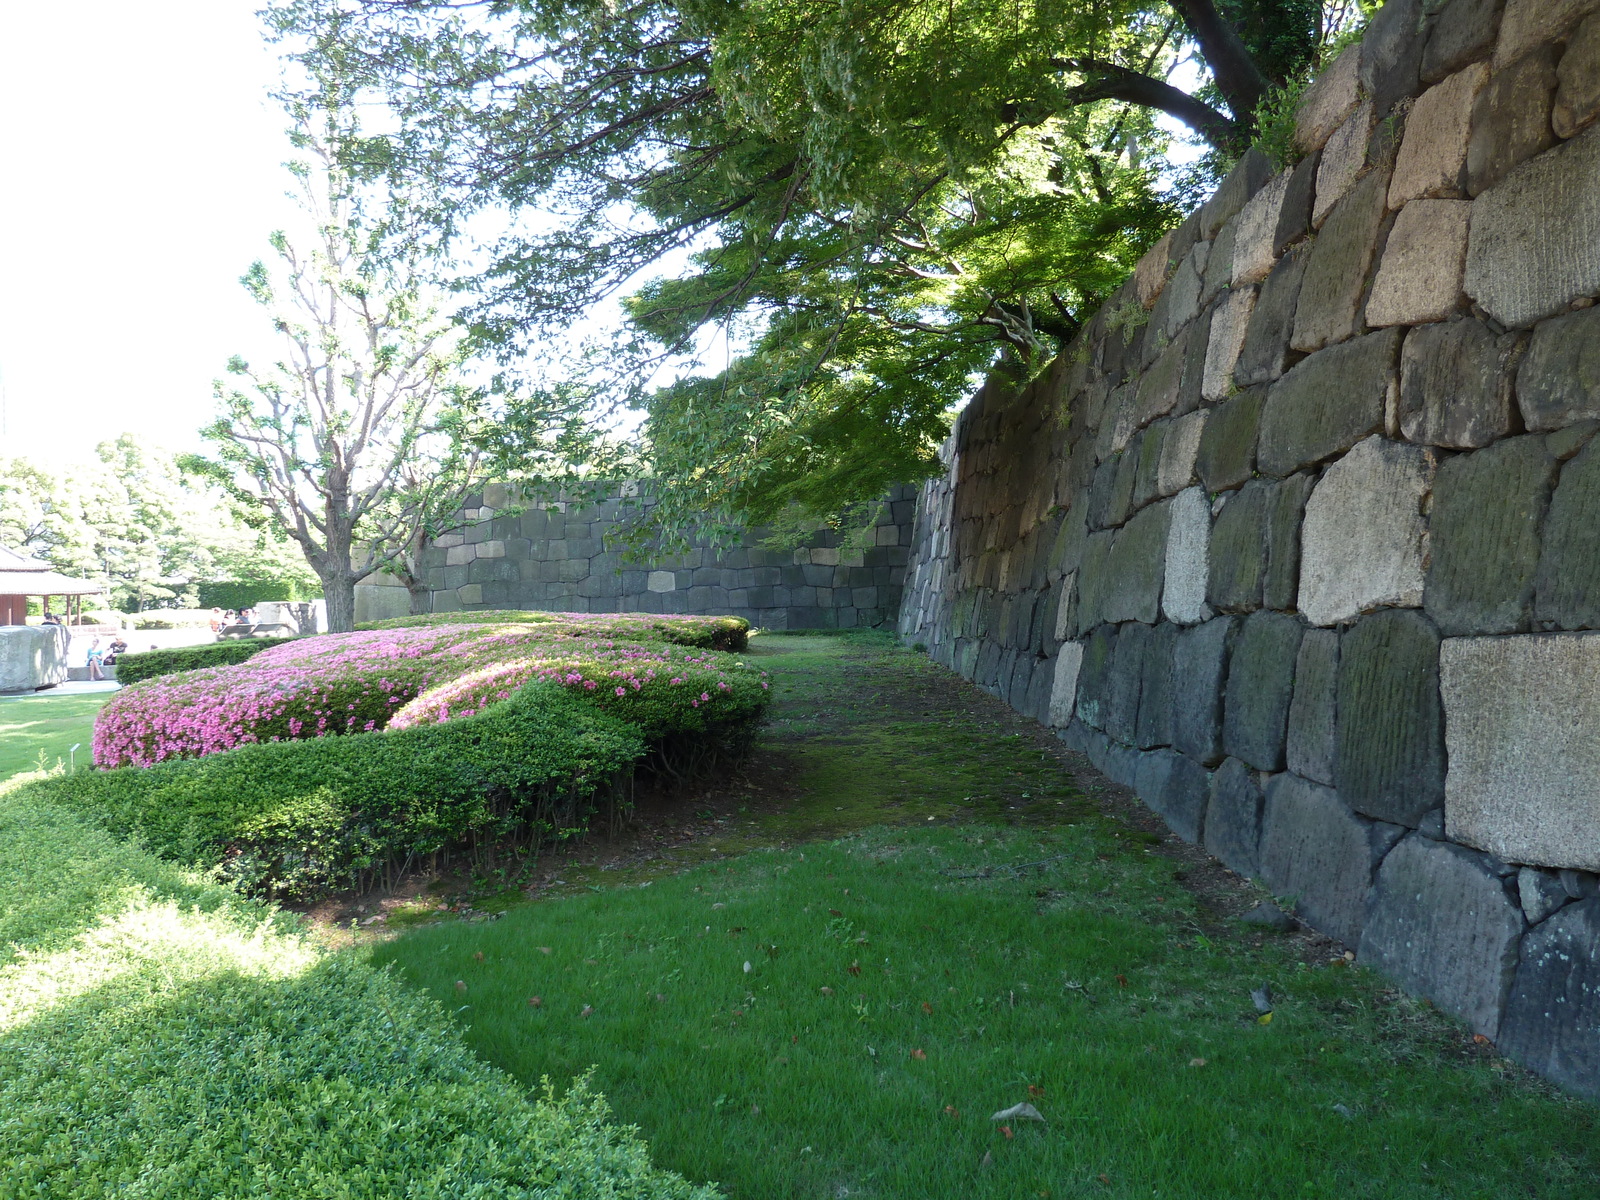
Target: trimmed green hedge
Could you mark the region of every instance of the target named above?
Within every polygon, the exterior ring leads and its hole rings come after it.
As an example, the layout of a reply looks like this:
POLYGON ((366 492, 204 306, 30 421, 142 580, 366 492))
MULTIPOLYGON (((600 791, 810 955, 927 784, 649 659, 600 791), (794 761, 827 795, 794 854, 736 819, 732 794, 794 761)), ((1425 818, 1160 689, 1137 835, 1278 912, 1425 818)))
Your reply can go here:
POLYGON ((154 650, 124 654, 118 657, 116 668, 118 682, 126 685, 150 678, 185 671, 240 663, 267 648, 283 644, 292 638, 263 638, 230 640, 196 646, 154 650))
POLYGON ((283 917, 179 870, 49 802, 36 784, 0 796, 0 1093, 0 1195, 83 1200, 124 1197, 410 1200, 713 1200, 715 1193, 653 1167, 635 1130, 611 1124, 603 1100, 582 1079, 563 1097, 528 1098, 514 1081, 471 1055, 439 1005, 358 959, 321 952, 283 917))
POLYGON ((552 612, 533 610, 483 610, 479 611, 416 615, 357 624, 357 630, 378 630, 443 625, 488 624, 536 624, 559 623, 575 632, 633 640, 664 640, 674 644, 741 653, 747 649, 750 624, 743 618, 728 616, 713 617, 685 616, 660 617, 650 614, 595 614, 552 612))
POLYGON ((569 836, 585 828, 596 811, 617 802, 619 787, 650 748, 636 726, 599 711, 590 701, 552 684, 535 682, 477 715, 403 730, 248 745, 205 757, 53 777, 30 784, 29 793, 93 817, 117 835, 137 835, 154 852, 180 861, 219 865, 221 875, 249 891, 299 899, 343 887, 361 890, 383 872, 466 843, 538 842, 569 836))

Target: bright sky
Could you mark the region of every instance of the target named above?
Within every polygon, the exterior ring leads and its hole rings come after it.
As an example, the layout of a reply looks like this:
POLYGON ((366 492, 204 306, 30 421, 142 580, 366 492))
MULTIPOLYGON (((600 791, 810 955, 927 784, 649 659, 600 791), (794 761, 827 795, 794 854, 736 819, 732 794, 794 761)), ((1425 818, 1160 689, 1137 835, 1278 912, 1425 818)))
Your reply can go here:
POLYGON ((266 234, 293 222, 281 163, 288 157, 283 116, 265 95, 277 78, 274 56, 260 38, 252 0, 79 0, 67 7, 4 1, 4 37, 0 39, 0 158, 6 166, 0 196, 0 376, 4 399, 0 452, 55 460, 87 458, 95 443, 129 430, 173 449, 198 448, 196 431, 212 412, 211 385, 232 353, 258 354, 271 344, 260 314, 236 280, 254 259, 270 256, 266 234))

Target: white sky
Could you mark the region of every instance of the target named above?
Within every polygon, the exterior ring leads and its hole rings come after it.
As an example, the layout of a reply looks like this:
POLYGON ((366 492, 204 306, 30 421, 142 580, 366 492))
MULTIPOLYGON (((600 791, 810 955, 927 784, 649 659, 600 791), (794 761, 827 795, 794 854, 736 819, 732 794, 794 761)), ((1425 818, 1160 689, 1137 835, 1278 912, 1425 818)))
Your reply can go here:
POLYGON ((236 280, 254 259, 270 256, 266 234, 291 222, 283 116, 265 95, 277 78, 273 53, 261 40, 251 0, 77 0, 68 6, 0 0, 0 179, 0 378, 5 400, 0 452, 54 460, 87 458, 94 444, 128 430, 173 449, 198 448, 196 431, 212 412, 211 385, 232 353, 258 354, 271 345, 262 317, 236 280))

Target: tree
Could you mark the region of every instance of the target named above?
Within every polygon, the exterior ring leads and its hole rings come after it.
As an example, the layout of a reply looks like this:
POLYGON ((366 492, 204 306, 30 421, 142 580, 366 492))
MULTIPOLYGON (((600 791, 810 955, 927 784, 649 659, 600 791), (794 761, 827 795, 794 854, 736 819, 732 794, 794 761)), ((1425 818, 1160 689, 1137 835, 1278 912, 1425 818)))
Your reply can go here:
POLYGON ((432 249, 418 238, 380 260, 371 250, 386 222, 396 223, 400 208, 364 191, 339 160, 339 147, 359 135, 347 94, 324 73, 313 102, 293 106, 294 144, 306 157, 291 165, 303 205, 316 230, 310 251, 302 250, 282 231, 271 236, 281 262, 281 279, 257 261, 242 279, 283 339, 285 355, 262 370, 236 357, 228 369, 243 384, 217 383, 220 416, 202 432, 216 446, 215 458, 192 457, 185 466, 224 485, 248 519, 273 524, 297 544, 324 587, 330 631, 348 631, 354 626, 354 585, 399 561, 441 511, 456 507, 473 474, 440 424, 445 412, 473 405, 472 390, 461 383, 461 342, 430 296, 432 249))
POLYGON ((610 399, 644 408, 644 451, 663 486, 655 515, 670 524, 767 520, 790 504, 822 514, 932 471, 952 406, 1001 354, 1032 371, 1063 344, 1192 196, 1166 180, 1157 112, 1177 118, 1210 146, 1215 167, 1247 144, 1263 97, 1307 71, 1325 38, 1351 20, 1351 4, 1291 0, 979 0, 958 7, 925 0, 782 0, 768 4, 586 0, 278 0, 268 17, 308 63, 336 57, 391 108, 394 131, 347 145, 351 168, 420 186, 442 237, 460 237, 488 204, 524 218, 496 239, 468 314, 475 337, 511 362, 612 297, 625 296, 628 338, 599 348, 579 369, 610 399), (692 354, 718 328, 737 347, 721 368, 654 389, 658 369, 692 354), (1169 79, 1190 58, 1205 68, 1201 86, 1186 93, 1169 79))

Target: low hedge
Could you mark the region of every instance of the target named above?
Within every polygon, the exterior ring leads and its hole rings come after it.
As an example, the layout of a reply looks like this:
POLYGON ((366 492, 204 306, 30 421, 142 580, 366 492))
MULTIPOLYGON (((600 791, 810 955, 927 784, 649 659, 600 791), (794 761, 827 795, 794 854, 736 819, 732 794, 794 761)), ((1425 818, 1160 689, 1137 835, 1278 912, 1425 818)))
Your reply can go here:
POLYGON ((485 1200, 713 1200, 714 1193, 654 1167, 636 1131, 611 1123, 603 1100, 582 1079, 563 1097, 528 1098, 513 1080, 471 1055, 437 1003, 355 957, 326 955, 279 916, 155 858, 51 803, 36 784, 0 795, 0 1085, 0 1194, 81 1200, 134 1196, 369 1200, 479 1197, 485 1200))
POLYGON ((638 613, 594 614, 516 610, 484 610, 480 611, 416 615, 358 624, 358 630, 377 630, 467 624, 562 624, 574 633, 631 640, 663 640, 675 644, 740 653, 748 648, 750 622, 740 617, 663 616, 638 613))
POLYGON ((204 668, 241 663, 263 650, 295 639, 288 638, 263 638, 231 640, 195 646, 127 653, 119 656, 116 663, 117 680, 124 685, 155 677, 204 668))
POLYGON ((29 785, 38 798, 92 816, 118 835, 137 835, 153 852, 182 861, 217 865, 221 875, 251 892, 298 899, 340 888, 363 890, 379 877, 416 860, 463 844, 536 842, 568 836, 586 827, 594 813, 622 799, 619 789, 650 747, 636 726, 600 711, 586 697, 538 680, 477 714, 407 729, 307 740, 243 745, 226 753, 54 777, 29 785))

